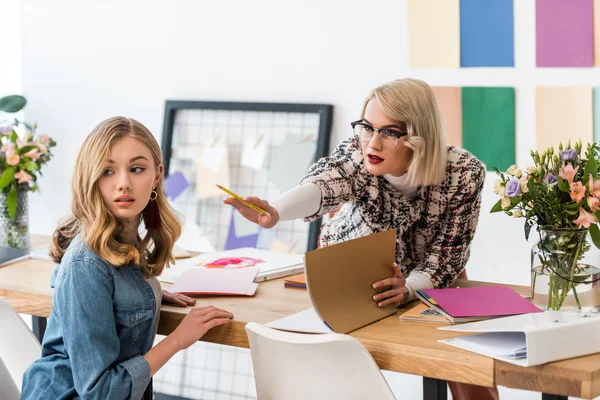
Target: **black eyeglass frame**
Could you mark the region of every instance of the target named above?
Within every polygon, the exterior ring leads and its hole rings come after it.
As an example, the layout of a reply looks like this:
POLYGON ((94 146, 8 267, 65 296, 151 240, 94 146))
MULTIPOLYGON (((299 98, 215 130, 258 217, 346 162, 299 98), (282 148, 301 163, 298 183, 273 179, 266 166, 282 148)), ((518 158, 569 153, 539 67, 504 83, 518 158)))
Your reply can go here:
POLYGON ((398 130, 387 128, 376 128, 362 120, 355 121, 351 122, 351 126, 354 132, 356 126, 359 125, 363 127, 367 127, 372 129, 378 132, 380 136, 385 135, 385 136, 394 137, 398 139, 409 134, 406 132, 401 132, 398 130), (383 134, 382 135, 382 131, 388 132, 383 134), (392 133, 391 135, 388 133, 392 133))

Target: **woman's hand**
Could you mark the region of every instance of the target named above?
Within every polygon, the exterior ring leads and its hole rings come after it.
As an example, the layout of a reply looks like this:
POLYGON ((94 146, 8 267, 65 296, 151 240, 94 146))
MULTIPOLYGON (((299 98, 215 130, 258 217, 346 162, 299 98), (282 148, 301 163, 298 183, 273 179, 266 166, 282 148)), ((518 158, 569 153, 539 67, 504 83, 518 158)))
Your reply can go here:
POLYGON ((391 286, 390 290, 377 294, 372 298, 377 302, 379 307, 384 307, 390 304, 400 305, 403 300, 406 290, 405 286, 406 282, 401 271, 399 266, 395 263, 393 264, 394 272, 394 276, 374 283, 372 287, 376 288, 384 286, 391 286))
POLYGON ((197 341, 209 330, 217 326, 229 323, 233 317, 233 314, 225 310, 212 306, 200 307, 193 308, 190 312, 182 321, 179 326, 168 336, 176 342, 179 351, 187 348, 197 341))
POLYGON ((162 302, 175 305, 181 307, 192 306, 196 304, 196 300, 183 294, 179 293, 173 293, 163 290, 162 293, 162 302))
POLYGON ((231 197, 224 199, 224 203, 232 206, 238 210, 240 214, 250 221, 258 224, 262 227, 268 229, 273 227, 279 222, 279 215, 276 209, 270 206, 268 202, 257 197, 250 197, 244 198, 244 201, 255 205, 266 211, 269 215, 264 215, 241 202, 231 197))

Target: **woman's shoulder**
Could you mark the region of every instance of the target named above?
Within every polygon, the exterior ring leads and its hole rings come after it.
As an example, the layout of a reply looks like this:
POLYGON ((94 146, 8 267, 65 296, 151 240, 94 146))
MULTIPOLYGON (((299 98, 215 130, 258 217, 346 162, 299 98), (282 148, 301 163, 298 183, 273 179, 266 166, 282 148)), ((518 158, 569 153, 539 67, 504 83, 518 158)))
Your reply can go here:
POLYGON ((85 270, 94 269, 108 277, 112 274, 112 269, 109 264, 94 252, 85 244, 80 235, 77 235, 72 241, 65 253, 60 263, 64 273, 73 266, 85 265, 90 268, 77 268, 77 271, 83 272, 85 270))
POLYGON ((450 145, 447 148, 447 161, 448 165, 447 172, 448 174, 460 176, 463 175, 467 175, 481 179, 485 178, 486 167, 484 163, 471 153, 464 149, 450 145))

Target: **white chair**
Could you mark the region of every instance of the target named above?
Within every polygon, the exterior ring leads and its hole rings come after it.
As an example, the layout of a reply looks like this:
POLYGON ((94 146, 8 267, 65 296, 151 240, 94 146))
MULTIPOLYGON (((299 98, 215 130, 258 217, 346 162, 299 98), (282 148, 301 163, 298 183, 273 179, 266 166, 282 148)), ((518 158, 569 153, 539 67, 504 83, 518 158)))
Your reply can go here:
POLYGON ((369 353, 359 341, 350 336, 341 334, 303 334, 280 331, 255 323, 247 323, 246 329, 250 344, 258 400, 353 399, 362 399, 394 400, 394 396, 379 368, 369 353))
POLYGON ((19 315, 5 300, 0 297, 0 388, 8 387, 7 395, 1 399, 13 400, 13 398, 19 399, 23 375, 26 370, 41 354, 41 347, 36 337, 19 315), (16 390, 16 398, 14 396, 11 382, 16 390))

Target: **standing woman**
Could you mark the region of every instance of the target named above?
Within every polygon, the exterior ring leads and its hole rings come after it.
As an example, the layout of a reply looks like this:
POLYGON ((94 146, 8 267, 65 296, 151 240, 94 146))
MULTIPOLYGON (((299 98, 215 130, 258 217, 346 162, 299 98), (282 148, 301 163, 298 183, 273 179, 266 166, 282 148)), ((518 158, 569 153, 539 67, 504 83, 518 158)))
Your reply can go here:
MULTIPOLYGON (((158 323, 162 289, 156 278, 168 263, 173 263, 172 248, 181 232, 181 226, 163 194, 162 182, 163 168, 158 143, 147 128, 133 119, 114 117, 101 122, 85 140, 78 156, 72 181, 72 213, 54 232, 51 254, 57 265, 51 284, 54 288, 52 310, 42 344, 42 356, 25 372, 21 399, 153 399, 151 377, 177 352, 190 346, 212 328, 229 322, 233 316, 230 312, 212 307, 194 308, 183 320, 177 329, 153 348, 158 323), (138 230, 143 219, 146 232, 141 238, 138 230)), ((165 293, 165 299, 180 305, 193 304, 193 300, 181 295, 165 293)))
MULTIPOLYGON (((397 230, 396 255, 393 277, 374 283, 374 287, 391 286, 388 290, 374 297, 380 308, 389 304, 400 305, 416 298, 415 290, 447 287, 462 273, 470 253, 469 247, 476 229, 485 177, 485 167, 476 157, 464 150, 446 145, 437 104, 431 88, 423 81, 411 79, 400 79, 382 85, 374 89, 366 99, 360 120, 351 123, 354 135, 340 143, 332 155, 316 162, 297 186, 284 193, 270 204, 266 201, 255 197, 245 199, 268 211, 269 215, 262 215, 233 198, 226 199, 225 203, 234 206, 242 215, 266 228, 274 227, 279 221, 300 218, 311 221, 329 212, 336 212, 335 216, 326 222, 321 231, 320 246, 326 246, 394 228, 397 230)), ((449 382, 454 399, 498 399, 497 389, 449 382)))

